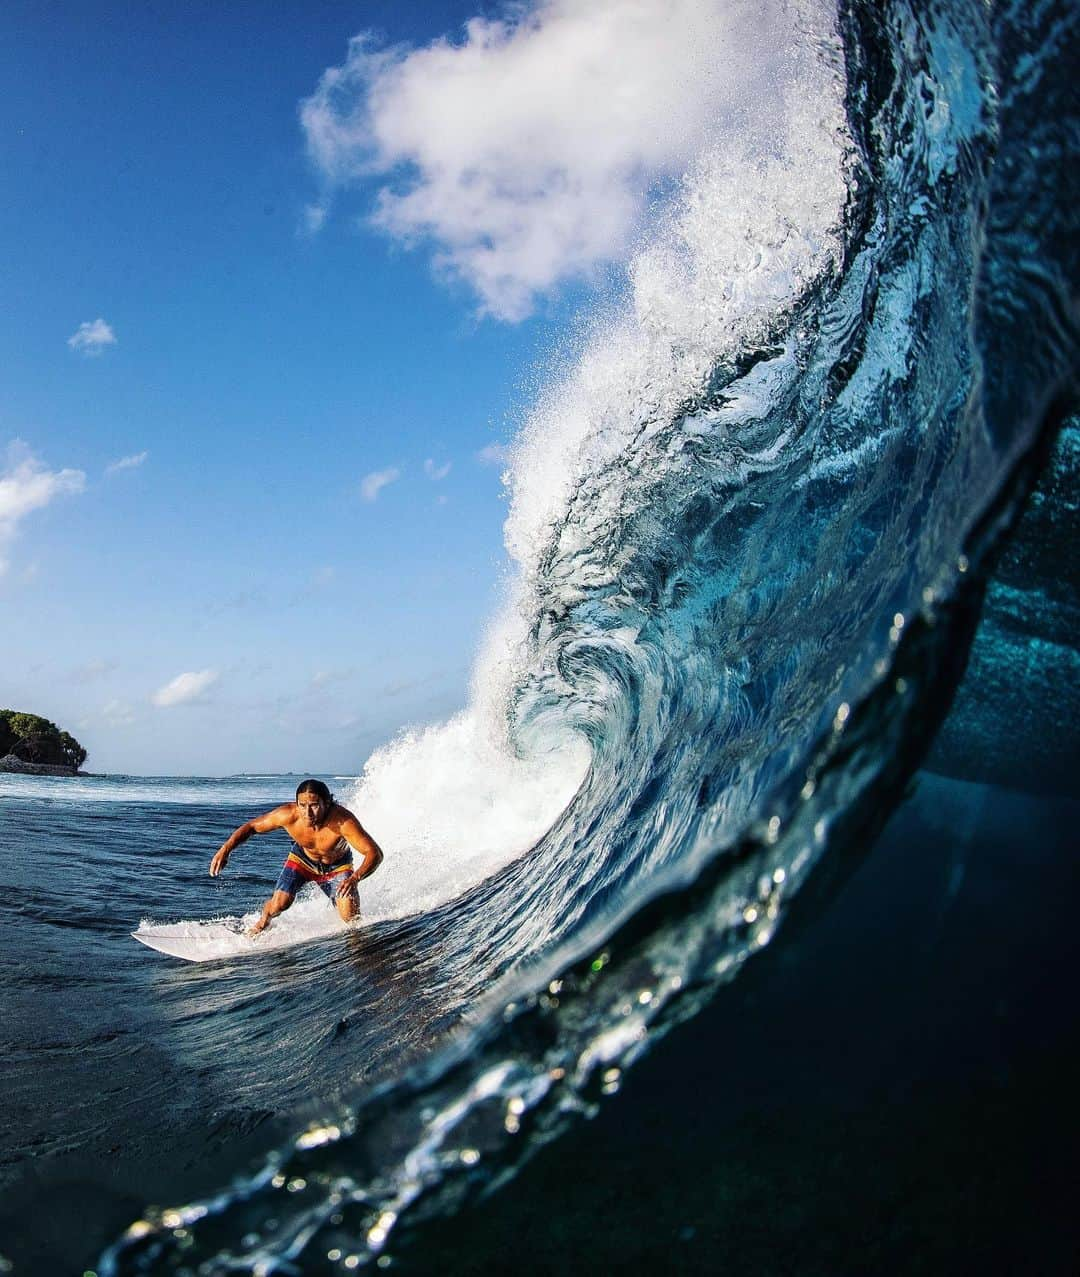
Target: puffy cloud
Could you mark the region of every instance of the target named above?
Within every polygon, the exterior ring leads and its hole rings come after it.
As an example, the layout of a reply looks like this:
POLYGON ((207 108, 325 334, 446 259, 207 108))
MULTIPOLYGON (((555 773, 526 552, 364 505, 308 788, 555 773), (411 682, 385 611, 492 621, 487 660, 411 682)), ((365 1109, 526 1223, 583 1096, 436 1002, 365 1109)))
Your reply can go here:
POLYGON ((350 679, 356 671, 352 667, 344 669, 318 670, 313 674, 310 683, 310 688, 315 690, 350 679))
POLYGON ((440 481, 445 478, 450 472, 452 467, 452 463, 448 462, 440 466, 435 463, 433 459, 429 458, 424 463, 424 470, 426 475, 433 481, 440 481))
POLYGON ((325 204, 312 204, 305 206, 303 213, 302 230, 309 235, 316 235, 322 228, 328 215, 329 209, 325 204))
POLYGON ((151 698, 154 704, 160 707, 171 707, 197 700, 214 684, 218 681, 219 675, 216 670, 209 669, 200 671, 181 673, 155 692, 151 698))
POLYGON ((437 270, 466 281, 479 295, 482 311, 513 322, 527 316, 539 295, 567 277, 588 275, 598 264, 625 256, 655 184, 682 175, 720 114, 761 109, 748 83, 770 59, 770 16, 750 0, 535 0, 508 7, 503 18, 469 20, 458 43, 443 38, 422 49, 380 49, 369 33, 352 38, 344 64, 325 71, 314 94, 300 105, 310 154, 327 184, 342 186, 363 177, 388 176, 376 199, 373 223, 406 243, 433 242, 437 270))
POLYGON ((92 321, 83 322, 75 333, 67 339, 67 344, 74 350, 87 355, 99 355, 109 346, 117 344, 117 339, 112 328, 102 317, 92 321))
POLYGON ((366 502, 374 502, 383 488, 398 479, 401 473, 400 469, 392 467, 384 470, 368 473, 360 482, 360 492, 362 499, 366 502))
POLYGON ((476 454, 476 458, 482 465, 497 466, 504 466, 508 464, 510 459, 510 449, 506 444, 492 443, 479 450, 476 454))
POLYGON ((108 464, 105 469, 105 474, 110 475, 125 470, 140 467, 147 459, 150 453, 145 450, 138 453, 122 457, 108 464))
POLYGON ((101 717, 104 723, 109 726, 120 727, 133 724, 136 720, 132 707, 127 703, 118 699, 112 699, 104 705, 101 711, 101 717))
POLYGON ((56 497, 82 492, 85 487, 85 473, 74 469, 50 471, 39 461, 21 441, 15 441, 8 448, 5 468, 0 474, 0 576, 4 573, 8 565, 4 551, 15 536, 21 521, 31 513, 50 504, 56 497))

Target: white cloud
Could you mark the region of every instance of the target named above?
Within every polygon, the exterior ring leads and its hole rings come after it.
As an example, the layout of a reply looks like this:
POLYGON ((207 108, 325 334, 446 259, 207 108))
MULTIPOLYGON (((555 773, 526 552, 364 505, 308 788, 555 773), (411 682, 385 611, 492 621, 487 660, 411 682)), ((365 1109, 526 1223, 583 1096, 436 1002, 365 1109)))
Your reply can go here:
POLYGON ((136 721, 132 707, 127 703, 118 699, 113 699, 104 705, 101 712, 102 719, 108 726, 125 726, 130 725, 136 721))
POLYGON ((25 444, 18 440, 9 445, 5 469, 0 474, 0 576, 6 571, 8 564, 4 551, 14 538, 21 522, 31 513, 50 504, 56 497, 82 492, 85 487, 85 473, 74 469, 50 471, 32 454, 25 444))
POLYGON ((400 469, 394 467, 383 470, 369 473, 361 480, 360 491, 362 499, 367 502, 374 502, 377 498, 381 489, 398 479, 401 473, 400 469))
POLYGON ((476 458, 482 465, 501 466, 508 465, 510 458, 510 449, 506 444, 492 443, 479 450, 476 454, 476 458))
POLYGON ((323 204, 313 204, 305 206, 303 214, 303 231, 310 235, 314 235, 321 231, 329 212, 329 208, 323 204))
POLYGON ((208 669, 203 671, 181 673, 154 693, 151 698, 154 704, 160 707, 170 707, 194 701, 218 681, 219 675, 216 670, 208 669))
POLYGON ((425 474, 433 481, 440 481, 445 478, 450 472, 452 467, 452 463, 448 462, 440 466, 435 463, 433 459, 429 458, 425 460, 424 467, 425 474))
POLYGON ((147 459, 150 453, 145 450, 138 453, 122 457, 108 464, 105 469, 105 474, 110 475, 125 470, 140 467, 147 459))
POLYGON ((656 182, 682 176, 720 113, 737 111, 767 113, 767 94, 748 95, 748 81, 759 81, 770 55, 769 26, 778 20, 750 0, 535 0, 507 7, 504 18, 469 20, 458 43, 443 38, 422 49, 379 49, 370 33, 352 38, 344 64, 325 71, 314 94, 300 105, 309 152, 325 181, 338 186, 377 175, 391 179, 378 192, 373 223, 405 243, 432 242, 436 269, 465 281, 479 294, 481 311, 513 322, 529 314, 538 296, 566 278, 587 275, 599 264, 625 256, 656 182), (754 49, 741 34, 747 27, 754 32, 754 49))
POLYGON ((347 680, 352 677, 354 671, 351 667, 346 669, 318 670, 312 677, 310 681, 310 689, 319 689, 323 687, 347 680))
POLYGON ((107 677, 116 671, 118 667, 115 662, 98 659, 83 664, 72 669, 69 676, 73 682, 83 684, 92 683, 107 677))
POLYGON ((75 333, 67 339, 67 343, 72 349, 87 355, 99 355, 109 346, 117 344, 117 339, 112 328, 104 319, 100 317, 93 321, 83 322, 75 333))

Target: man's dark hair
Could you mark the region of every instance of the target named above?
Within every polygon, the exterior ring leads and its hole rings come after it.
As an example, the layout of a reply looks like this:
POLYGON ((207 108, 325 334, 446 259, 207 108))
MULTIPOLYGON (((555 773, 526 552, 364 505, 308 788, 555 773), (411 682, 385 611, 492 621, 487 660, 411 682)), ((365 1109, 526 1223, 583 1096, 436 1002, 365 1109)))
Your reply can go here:
POLYGON ((313 793, 328 804, 333 803, 333 796, 326 784, 318 779, 310 778, 304 780, 298 787, 296 793, 297 801, 302 793, 313 793))

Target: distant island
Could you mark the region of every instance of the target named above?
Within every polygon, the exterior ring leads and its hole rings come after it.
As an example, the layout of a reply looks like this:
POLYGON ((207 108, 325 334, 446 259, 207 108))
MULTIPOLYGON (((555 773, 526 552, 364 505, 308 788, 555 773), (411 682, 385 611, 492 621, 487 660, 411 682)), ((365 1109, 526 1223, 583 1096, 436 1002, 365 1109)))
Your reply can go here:
POLYGON ((87 752, 75 738, 45 718, 34 714, 5 709, 0 711, 0 772, 54 775, 76 775, 87 757, 87 752))

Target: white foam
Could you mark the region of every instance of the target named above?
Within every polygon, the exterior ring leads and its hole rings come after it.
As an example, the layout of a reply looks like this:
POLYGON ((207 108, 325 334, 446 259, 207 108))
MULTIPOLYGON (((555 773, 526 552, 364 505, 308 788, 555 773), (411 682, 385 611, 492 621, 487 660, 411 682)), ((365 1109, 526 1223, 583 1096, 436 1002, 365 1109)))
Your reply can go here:
POLYGON ((364 825, 385 850, 384 864, 359 887, 363 917, 368 921, 412 915, 460 894, 530 849, 571 801, 587 769, 588 751, 579 740, 564 741, 560 749, 526 758, 514 755, 501 731, 489 725, 476 707, 443 724, 406 733, 371 757, 350 801, 364 825))
MULTIPOLYGON (((521 434, 509 474, 512 504, 506 527, 506 546, 528 580, 546 566, 553 534, 564 528, 568 505, 580 481, 601 471, 644 431, 670 420, 704 383, 719 358, 765 336, 772 321, 838 260, 841 249, 840 223, 847 193, 848 144, 833 6, 803 2, 787 6, 787 47, 765 54, 744 31, 746 57, 767 57, 772 74, 758 88, 763 98, 748 115, 718 121, 717 133, 686 177, 679 193, 630 264, 628 294, 623 305, 594 326, 573 366, 553 376, 521 434)), ((622 494, 613 489, 602 498, 615 508, 622 494)))
POLYGON ((0 795, 10 798, 41 800, 55 799, 78 803, 124 803, 233 806, 262 808, 274 806, 290 798, 297 778, 286 776, 209 778, 189 777, 141 777, 114 775, 93 775, 70 777, 33 776, 13 773, 0 775, 0 795))

